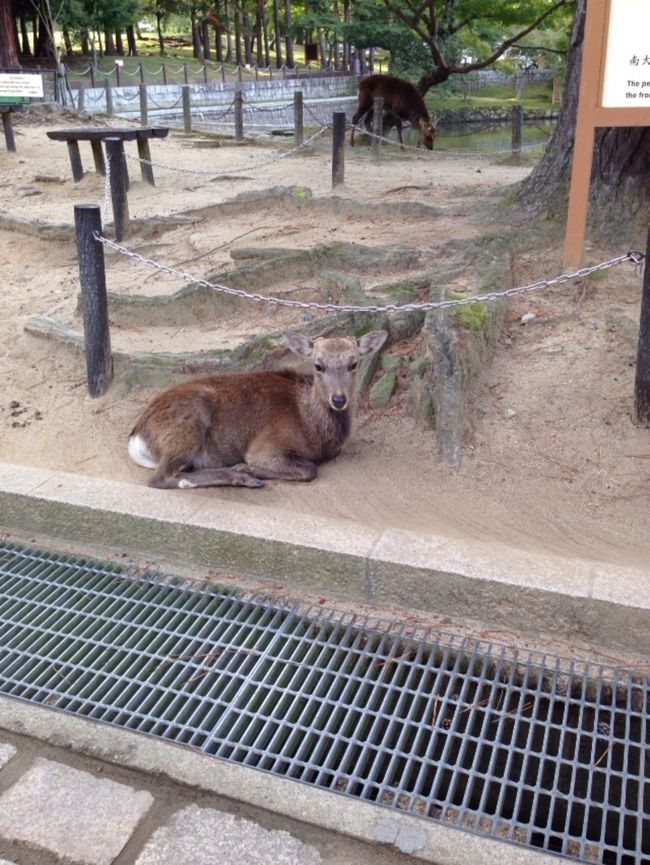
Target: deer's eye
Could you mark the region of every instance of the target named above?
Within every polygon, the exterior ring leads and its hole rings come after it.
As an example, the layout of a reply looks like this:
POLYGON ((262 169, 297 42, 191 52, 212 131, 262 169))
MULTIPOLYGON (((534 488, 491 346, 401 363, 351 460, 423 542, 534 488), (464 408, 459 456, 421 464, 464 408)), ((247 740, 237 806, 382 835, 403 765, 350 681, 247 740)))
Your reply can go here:
POLYGON ((350 371, 354 371, 358 368, 358 363, 355 359, 355 361, 351 361, 348 366, 348 370, 350 371))
POLYGON ((316 372, 321 373, 325 370, 322 364, 318 362, 315 362, 314 365, 316 372))

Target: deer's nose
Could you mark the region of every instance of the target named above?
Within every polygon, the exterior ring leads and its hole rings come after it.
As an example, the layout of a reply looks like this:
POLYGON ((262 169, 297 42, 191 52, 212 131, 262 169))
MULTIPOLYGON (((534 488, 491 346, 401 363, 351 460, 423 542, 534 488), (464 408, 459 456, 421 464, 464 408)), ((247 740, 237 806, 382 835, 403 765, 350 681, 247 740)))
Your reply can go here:
POLYGON ((338 411, 342 410, 346 407, 347 403, 347 397, 343 394, 334 394, 331 398, 331 404, 334 409, 338 411))

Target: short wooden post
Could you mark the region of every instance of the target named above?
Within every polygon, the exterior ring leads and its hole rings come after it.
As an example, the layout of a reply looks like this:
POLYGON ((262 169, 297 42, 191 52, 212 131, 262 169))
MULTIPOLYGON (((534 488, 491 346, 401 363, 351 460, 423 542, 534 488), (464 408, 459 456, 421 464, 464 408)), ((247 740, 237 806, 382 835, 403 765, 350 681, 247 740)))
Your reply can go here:
POLYGON ((637 421, 645 426, 650 426, 650 231, 649 229, 647 240, 641 303, 639 336, 635 382, 635 409, 637 421))
POLYGON ((115 68, 116 82, 116 86, 119 87, 121 86, 121 69, 120 65, 116 62, 115 68))
POLYGON ((128 187, 128 175, 126 169, 123 142, 120 137, 105 139, 109 167, 111 196, 113 211, 115 235, 116 240, 120 241, 128 236, 130 229, 127 191, 128 187))
POLYGON ((244 140, 243 111, 243 90, 238 86, 234 94, 234 114, 235 136, 235 141, 240 142, 244 140))
POLYGON ((112 86, 110 80, 106 77, 105 84, 106 112, 107 116, 112 117, 113 115, 113 103, 112 86))
POLYGON ((300 147, 303 143, 304 137, 303 106, 303 95, 302 91, 295 91, 293 99, 294 125, 294 142, 296 147, 300 147))
POLYGON ((152 186, 155 186, 153 167, 148 138, 137 138, 137 144, 138 154, 140 161, 142 179, 152 186))
POLYGON ((94 65, 90 65, 90 70, 91 88, 95 88, 96 84, 95 75, 95 69, 94 65))
POLYGON ((188 70, 187 63, 183 63, 183 69, 184 79, 185 85, 189 84, 188 75, 188 70))
POLYGON ((7 151, 16 152, 16 146, 12 123, 12 113, 10 109, 2 112, 3 129, 7 151))
POLYGON ((67 146, 74 182, 80 182, 83 178, 84 174, 78 140, 67 140, 67 146))
POLYGON ((103 245, 94 237, 102 231, 100 209, 99 205, 82 204, 74 206, 78 258, 83 314, 86 362, 89 395, 94 398, 104 394, 112 381, 113 373, 113 363, 111 351, 103 245))
POLYGON ((514 105, 512 109, 512 149, 513 155, 519 156, 521 154, 523 133, 523 105, 514 105))
POLYGON ((145 83, 145 75, 144 68, 142 63, 140 63, 139 66, 140 79, 140 83, 145 83))
POLYGON ((96 172, 104 176, 105 176, 105 164, 102 147, 101 140, 91 140, 90 143, 96 172))
POLYGON ((381 154, 381 140, 383 129, 383 116, 384 102, 383 97, 375 97, 373 101, 373 115, 372 132, 371 153, 373 159, 378 160, 381 154))
POLYGON ((184 124, 184 129, 185 133, 190 133, 192 130, 191 103, 190 85, 181 85, 183 112, 184 124))
POLYGON ((207 63, 204 63, 203 69, 204 77, 204 82, 207 86, 208 82, 208 67, 207 63))
POLYGON ((82 112, 85 107, 85 86, 84 82, 79 82, 78 90, 77 103, 77 111, 82 112))
POLYGON ((167 74, 166 65, 162 63, 162 67, 163 81, 164 86, 167 86, 167 74))
POLYGON ((139 83, 139 90, 140 111, 141 119, 141 126, 148 126, 148 115, 147 92, 147 86, 143 83, 139 83))
POLYGON ((222 83, 226 83, 226 74, 225 65, 222 61, 221 66, 221 73, 222 83))
POLYGON ((241 84, 242 80, 242 67, 241 63, 239 63, 237 68, 238 74, 238 80, 241 84))
POLYGON ((332 164, 332 186, 333 188, 344 183, 344 153, 346 121, 346 115, 344 111, 333 112, 332 164))

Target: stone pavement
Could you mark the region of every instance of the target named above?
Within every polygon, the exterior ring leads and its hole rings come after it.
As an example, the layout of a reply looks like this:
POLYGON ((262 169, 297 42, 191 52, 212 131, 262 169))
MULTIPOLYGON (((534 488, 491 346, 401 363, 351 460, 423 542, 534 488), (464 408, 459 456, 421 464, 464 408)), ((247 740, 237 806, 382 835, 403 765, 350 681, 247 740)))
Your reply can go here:
POLYGON ((262 865, 407 865, 413 861, 410 856, 362 843, 267 813, 252 814, 250 808, 142 773, 125 770, 0 730, 0 865, 50 865, 62 861, 76 865, 262 865))

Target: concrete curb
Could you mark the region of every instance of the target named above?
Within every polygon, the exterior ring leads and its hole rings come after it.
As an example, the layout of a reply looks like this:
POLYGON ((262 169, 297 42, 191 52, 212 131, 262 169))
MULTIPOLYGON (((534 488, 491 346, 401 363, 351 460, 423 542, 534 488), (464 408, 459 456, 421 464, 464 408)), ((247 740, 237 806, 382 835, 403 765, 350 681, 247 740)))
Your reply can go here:
POLYGON ((0 463, 0 531, 19 533, 22 538, 36 536, 62 542, 115 550, 172 564, 183 574, 183 567, 228 571, 238 577, 285 583, 285 589, 321 592, 351 603, 360 602, 378 607, 395 606, 479 622, 484 629, 502 629, 538 639, 553 636, 593 643, 603 650, 650 656, 650 595, 645 591, 650 573, 601 562, 534 554, 522 549, 387 528, 380 530, 344 519, 325 519, 306 514, 235 503, 229 505, 175 491, 160 492, 147 487, 29 467, 0 463))
POLYGON ((555 865, 558 858, 543 852, 498 841, 345 796, 302 784, 298 787, 294 781, 220 760, 177 745, 9 698, 0 697, 0 729, 32 737, 57 747, 68 749, 119 766, 138 770, 184 784, 196 789, 213 793, 373 844, 385 844, 421 860, 439 865, 555 865))

